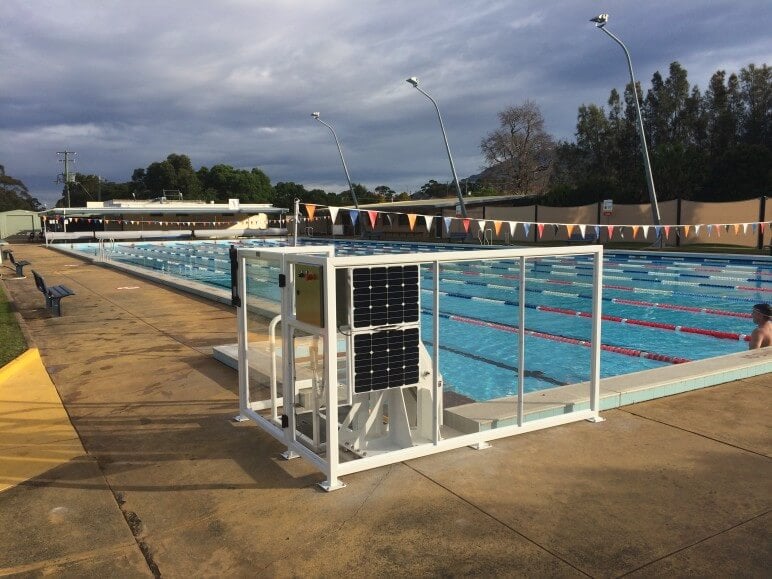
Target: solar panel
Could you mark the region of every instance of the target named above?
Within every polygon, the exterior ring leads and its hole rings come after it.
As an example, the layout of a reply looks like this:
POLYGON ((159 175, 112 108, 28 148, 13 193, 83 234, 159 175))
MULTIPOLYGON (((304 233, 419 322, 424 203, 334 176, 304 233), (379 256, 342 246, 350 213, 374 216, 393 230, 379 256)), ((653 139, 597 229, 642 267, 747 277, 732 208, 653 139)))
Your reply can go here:
POLYGON ((354 391, 358 393, 416 384, 419 380, 420 302, 419 265, 401 266, 350 268, 351 329, 353 336, 354 391))
POLYGON ((419 381, 419 327, 412 327, 403 329, 392 329, 354 334, 354 387, 356 393, 415 384, 419 381))
POLYGON ((419 319, 419 273, 417 265, 363 268, 353 268, 352 273, 353 295, 352 299, 353 317, 353 327, 358 329, 372 327, 410 323, 417 323, 419 319))

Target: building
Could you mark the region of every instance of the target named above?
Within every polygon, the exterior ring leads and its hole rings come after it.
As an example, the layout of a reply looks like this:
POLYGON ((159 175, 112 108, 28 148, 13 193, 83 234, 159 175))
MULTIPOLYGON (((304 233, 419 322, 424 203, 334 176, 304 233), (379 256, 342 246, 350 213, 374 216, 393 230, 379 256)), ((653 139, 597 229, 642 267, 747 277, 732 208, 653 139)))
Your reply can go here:
POLYGON ((286 235, 285 215, 289 210, 268 204, 241 204, 238 199, 232 199, 226 204, 209 203, 202 201, 178 201, 160 197, 152 200, 112 200, 101 202, 88 202, 87 207, 55 208, 43 213, 43 223, 47 242, 59 240, 129 239, 213 238, 222 237, 286 235))

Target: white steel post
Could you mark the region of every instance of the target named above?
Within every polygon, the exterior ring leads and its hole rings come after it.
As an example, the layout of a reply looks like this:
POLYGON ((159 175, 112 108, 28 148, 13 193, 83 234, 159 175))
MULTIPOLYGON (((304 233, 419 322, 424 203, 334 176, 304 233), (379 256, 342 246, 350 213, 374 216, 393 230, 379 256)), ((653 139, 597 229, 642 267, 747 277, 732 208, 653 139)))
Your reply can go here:
POLYGON ((433 378, 433 441, 436 445, 440 439, 440 426, 441 422, 440 407, 441 398, 443 394, 440 390, 439 354, 440 332, 439 314, 440 310, 439 288, 440 282, 440 264, 437 260, 433 262, 434 271, 433 304, 433 341, 434 345, 433 350, 432 364, 433 378))
POLYGON ((600 415, 600 371, 601 341, 602 293, 603 253, 602 248, 594 255, 594 266, 592 320, 592 339, 591 360, 590 365, 591 377, 590 409, 594 412, 594 417, 590 420, 593 422, 599 422, 605 420, 600 415))
POLYGON ((241 299, 241 304, 237 309, 237 330, 238 342, 237 346, 238 354, 239 396, 239 415, 235 417, 235 421, 244 421, 248 420, 247 412, 249 408, 249 384, 248 343, 248 325, 246 259, 237 253, 238 273, 237 282, 238 292, 241 299))
POLYGON ((324 370, 327 396, 326 405, 326 431, 327 479, 319 484, 325 491, 333 491, 346 486, 338 477, 339 458, 338 387, 337 354, 336 293, 336 281, 335 268, 329 264, 329 258, 322 272, 324 293, 323 303, 324 307, 324 370))
POLYGON ((519 300, 519 317, 518 350, 519 356, 518 365, 518 391, 517 422, 518 426, 522 426, 524 419, 524 393, 525 371, 525 306, 526 258, 521 256, 520 260, 519 300))
POLYGON ((296 433, 295 394, 294 344, 292 340, 293 328, 291 321, 294 317, 294 263, 288 263, 287 255, 282 255, 280 271, 285 277, 285 286, 282 290, 281 312, 282 320, 282 353, 283 371, 282 378, 283 412, 286 417, 286 426, 284 426, 285 440, 288 449, 282 456, 287 460, 299 457, 293 448, 297 438, 296 433))
POLYGON ((298 229, 300 210, 299 211, 300 200, 296 198, 294 201, 294 221, 293 228, 294 232, 293 239, 293 246, 298 246, 298 229))

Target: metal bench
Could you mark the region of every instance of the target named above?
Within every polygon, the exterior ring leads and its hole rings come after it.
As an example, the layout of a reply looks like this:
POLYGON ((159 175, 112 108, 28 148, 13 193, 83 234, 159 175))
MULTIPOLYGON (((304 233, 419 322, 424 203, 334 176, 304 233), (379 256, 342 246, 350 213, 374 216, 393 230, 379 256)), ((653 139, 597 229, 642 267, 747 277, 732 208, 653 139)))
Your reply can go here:
POLYGON ((452 242, 456 242, 457 241, 463 243, 469 236, 468 232, 458 231, 460 232, 452 232, 448 235, 448 239, 452 242))
POLYGON ((42 276, 32 269, 32 271, 35 281, 36 287, 44 294, 46 302, 46 308, 51 310, 54 315, 61 316, 61 307, 60 303, 61 299, 68 296, 75 295, 75 292, 63 285, 47 286, 42 276))
POLYGON ((593 244, 598 242, 598 236, 594 229, 589 228, 585 230, 585 234, 586 235, 582 236, 581 231, 577 229, 573 231, 571 235, 568 240, 568 244, 593 244))
POLYGON ((24 266, 30 265, 30 262, 23 260, 16 261, 14 257, 13 251, 9 250, 5 250, 5 251, 12 265, 15 266, 16 272, 17 277, 21 278, 25 278, 23 271, 24 266))

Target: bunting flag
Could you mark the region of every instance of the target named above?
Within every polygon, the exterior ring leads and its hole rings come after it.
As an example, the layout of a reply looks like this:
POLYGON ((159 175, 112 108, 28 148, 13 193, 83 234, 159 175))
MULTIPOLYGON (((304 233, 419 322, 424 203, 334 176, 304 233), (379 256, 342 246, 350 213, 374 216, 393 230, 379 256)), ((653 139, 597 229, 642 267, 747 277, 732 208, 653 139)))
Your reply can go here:
POLYGON ((664 235, 665 239, 668 239, 669 237, 670 230, 670 226, 666 226, 668 225, 664 226, 663 227, 664 235))
POLYGON ((610 239, 613 237, 614 227, 616 226, 610 225, 606 225, 608 240, 612 240, 610 239))
POLYGON ((631 227, 632 231, 632 239, 634 240, 636 238, 639 227, 638 225, 635 225, 631 227))
POLYGON ((760 225, 760 230, 763 235, 765 232, 765 228, 766 224, 765 222, 761 222, 760 225))
POLYGON ((715 225, 714 227, 715 227, 716 236, 719 237, 721 236, 720 229, 721 229, 719 225, 715 225))
POLYGON ((739 235, 741 226, 740 224, 734 224, 734 231, 735 235, 739 235))
POLYGON ((453 218, 449 217, 444 217, 443 220, 446 233, 450 233, 451 224, 453 218))
POLYGON ((695 224, 694 226, 694 230, 695 236, 699 236, 701 225, 699 224, 695 224))
POLYGON ((518 222, 513 221, 508 222, 510 237, 514 238, 516 229, 517 223, 518 222))
POLYGON ((644 239, 647 239, 650 227, 651 226, 646 225, 641 226, 641 227, 644 239))
POLYGON ((378 212, 374 210, 368 210, 367 213, 369 218, 370 224, 372 229, 375 229, 376 222, 377 220, 378 212))
POLYGON ((427 231, 431 231, 432 225, 434 220, 434 216, 432 216, 424 215, 423 217, 427 231))
POLYGON ((707 236, 710 237, 712 233, 713 227, 712 225, 707 225, 706 228, 707 236))
POLYGON ((407 214, 407 215, 409 226, 411 233, 414 229, 417 218, 417 214, 407 214))
POLYGON ((309 220, 313 220, 316 209, 316 205, 312 204, 305 204, 305 205, 309 220))
POLYGON ((545 225, 541 223, 537 223, 538 237, 541 238, 543 234, 544 226, 545 225))
POLYGON ((685 225, 684 228, 684 239, 688 238, 691 227, 690 225, 685 225))
POLYGON ((471 219, 467 218, 463 218, 465 219, 462 219, 462 225, 465 232, 466 233, 470 232, 469 231, 471 219))
POLYGON ((526 240, 528 239, 531 226, 531 223, 522 222, 522 226, 523 224, 524 235, 526 240))
POLYGON ((749 224, 748 223, 744 223, 743 226, 743 234, 746 235, 747 235, 748 231, 748 228, 749 224))
POLYGON ((359 218, 359 211, 355 209, 348 209, 349 212, 349 216, 353 227, 354 226, 355 227, 359 218))
POLYGON ((476 220, 478 227, 480 231, 484 231, 485 230, 486 220, 484 219, 480 219, 476 220))
POLYGON ((339 208, 337 207, 331 207, 327 208, 329 209, 331 220, 333 224, 336 220, 338 214, 339 208))
POLYGON ((569 239, 570 239, 575 228, 575 225, 573 224, 567 224, 566 227, 567 231, 567 235, 569 239))
POLYGON ((494 225, 494 229, 496 236, 499 236, 502 225, 502 221, 495 220, 493 221, 494 225))
POLYGON ((579 227, 578 228, 582 239, 584 239, 585 238, 586 226, 587 225, 581 224, 577 226, 579 227))

